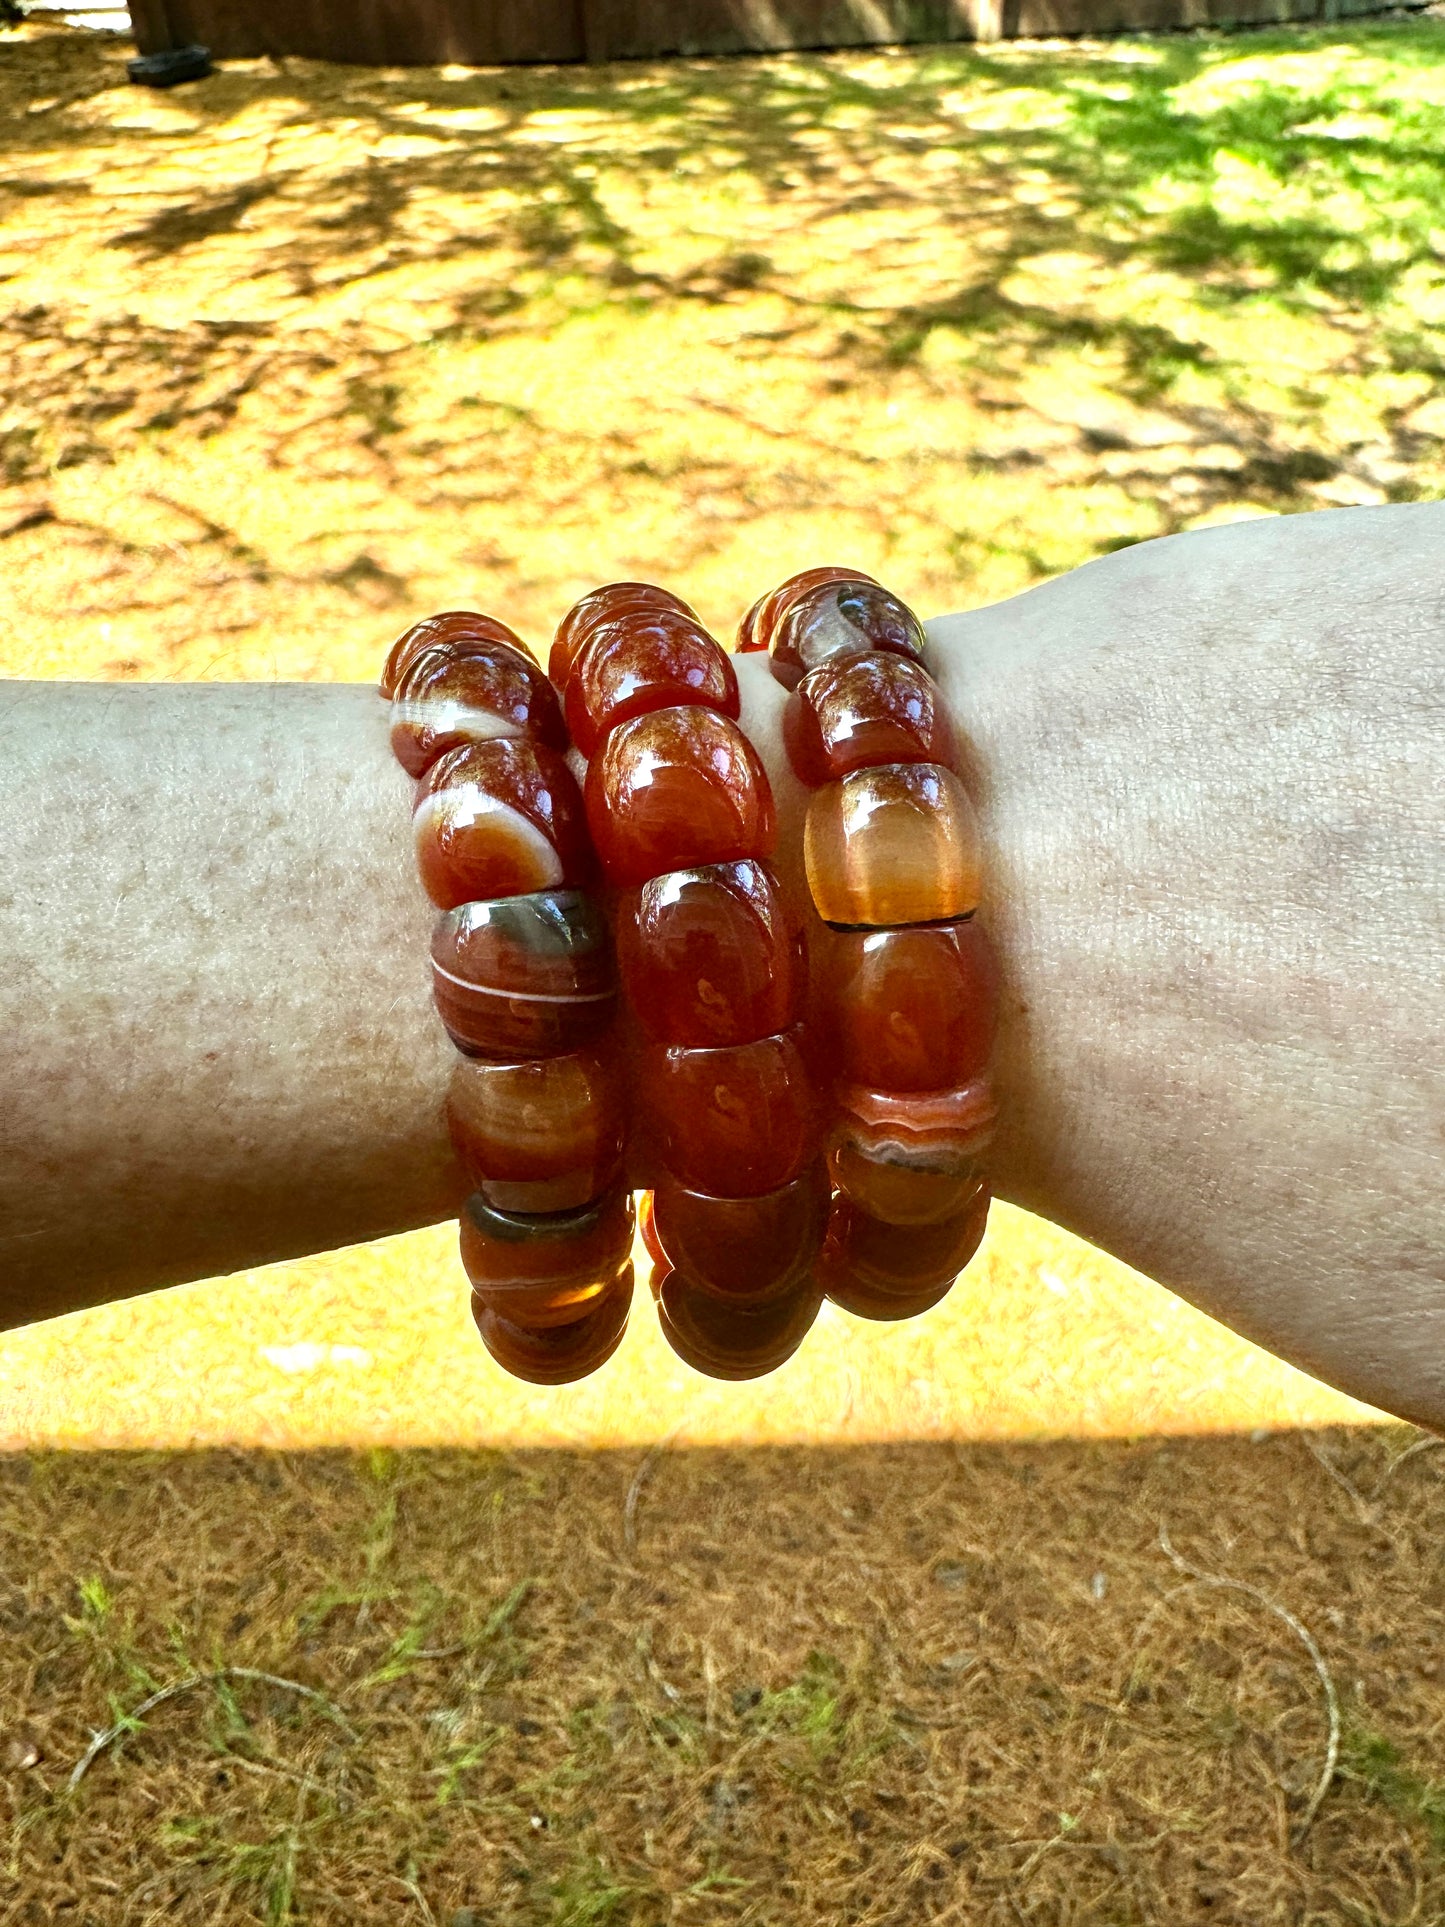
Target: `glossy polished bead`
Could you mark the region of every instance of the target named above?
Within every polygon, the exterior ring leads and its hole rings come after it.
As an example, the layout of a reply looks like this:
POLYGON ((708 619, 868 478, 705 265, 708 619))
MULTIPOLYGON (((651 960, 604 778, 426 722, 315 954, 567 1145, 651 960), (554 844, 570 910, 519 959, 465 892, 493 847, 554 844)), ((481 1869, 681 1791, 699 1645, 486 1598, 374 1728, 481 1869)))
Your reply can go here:
POLYGON ((837 565, 825 565, 797 573, 755 601, 740 623, 736 645, 737 653, 747 653, 769 649, 780 614, 794 601, 814 587, 831 582, 858 582, 871 583, 874 579, 859 570, 837 565))
POLYGON ((565 686, 577 651, 594 628, 603 622, 635 610, 669 609, 696 620, 694 613, 686 603, 665 589, 641 582, 625 581, 604 585, 583 596, 563 617, 555 633, 548 660, 548 676, 559 689, 565 686))
POLYGON ((829 1151, 829 1171, 840 1194, 872 1218, 894 1225, 932 1224, 957 1215, 986 1187, 987 1173, 984 1155, 955 1154, 906 1146, 871 1147, 843 1134, 829 1151))
POLYGON ((767 863, 744 861, 666 872, 625 895, 617 910, 618 959, 631 1008, 650 1037, 669 1044, 702 1047, 745 1043, 789 1028, 801 1015, 807 987, 807 948, 802 924, 767 863))
POLYGON ((814 904, 824 921, 846 925, 893 926, 958 918, 973 912, 979 896, 980 832, 974 808, 957 775, 937 764, 904 764, 861 770, 812 794, 806 815, 804 845, 807 876, 814 904))
POLYGON ((896 1094, 852 1084, 841 1084, 835 1090, 835 1133, 845 1131, 858 1145, 875 1150, 892 1146, 974 1156, 987 1147, 995 1130, 997 1111, 991 1079, 985 1074, 965 1085, 934 1092, 896 1094))
POLYGON ((413 662, 424 653, 436 647, 452 650, 476 645, 501 644, 513 648, 528 660, 533 660, 533 653, 513 630, 493 617, 473 611, 448 611, 426 618, 405 631, 390 651, 380 680, 380 694, 389 701, 395 696, 399 683, 413 662))
POLYGON ((532 743, 498 739, 451 750, 430 767, 418 787, 413 823, 418 868, 429 897, 443 910, 467 902, 587 882, 593 867, 582 801, 574 778, 560 753, 532 743))
POLYGON ((873 1219, 843 1198, 835 1199, 819 1276, 828 1297, 848 1312, 878 1321, 914 1317, 939 1303, 978 1249, 986 1229, 990 1195, 985 1189, 959 1214, 935 1224, 903 1227, 873 1219))
POLYGON ((922 663, 925 635, 917 617, 899 598, 875 583, 855 580, 818 584, 785 604, 774 625, 770 649, 772 672, 787 688, 794 688, 804 675, 826 662, 866 652, 888 651, 922 663))
POLYGON ((567 732, 555 690, 536 664, 508 643, 476 642, 428 649, 414 658, 401 676, 391 705, 390 740, 394 755, 411 776, 418 777, 443 753, 465 743, 501 739, 529 739, 561 752, 568 746, 567 732))
POLYGON ((967 1084, 986 1069, 994 1044, 999 1000, 999 971, 996 953, 982 925, 974 919, 901 928, 831 931, 818 935, 820 996, 824 1024, 838 1076, 890 1092, 926 1091, 967 1084))
POLYGON ((574 655, 566 684, 566 722, 579 753, 589 758, 606 729, 631 717, 670 706, 697 704, 735 719, 739 716, 739 690, 731 661, 718 643, 692 617, 672 608, 637 608, 605 620, 590 631, 574 655))
POLYGON ((735 1381, 757 1378, 779 1368, 795 1352, 814 1323, 821 1304, 821 1292, 810 1278, 757 1309, 741 1309, 694 1287, 677 1271, 663 1274, 657 1290, 659 1324, 672 1349, 695 1370, 713 1378, 735 1381))
POLYGON ((811 1083, 794 1034, 784 1034, 721 1049, 654 1048, 645 1061, 644 1072, 661 1138, 661 1158, 671 1175, 689 1188, 728 1198, 754 1197, 777 1189, 800 1176, 819 1148, 819 1120, 811 1083))
POLYGON ((538 1329, 517 1323, 474 1295, 472 1307, 476 1327, 491 1357, 509 1373, 528 1382, 546 1385, 569 1383, 587 1376, 610 1359, 624 1336, 633 1290, 633 1267, 629 1262, 578 1320, 538 1329))
POLYGON ((632 1195, 620 1186, 580 1211, 525 1216, 496 1210, 480 1193, 469 1198, 460 1217, 460 1258, 474 1292, 486 1305, 518 1323, 536 1328, 570 1322, 585 1314, 619 1274, 631 1255, 634 1223, 632 1195))
POLYGON ((668 1176, 658 1185, 653 1201, 654 1233, 667 1265, 694 1286, 732 1301, 758 1305, 793 1287, 811 1273, 821 1248, 829 1210, 830 1193, 825 1167, 818 1161, 790 1184, 760 1196, 729 1200, 687 1188, 668 1176))
POLYGON ((625 1093, 614 1054, 582 1051, 506 1065, 465 1057, 454 1064, 445 1108, 454 1148, 469 1184, 501 1211, 540 1213, 577 1209, 601 1195, 621 1173, 626 1127, 625 1093))
POLYGON ((588 766, 585 792, 587 820, 609 881, 618 886, 637 885, 668 870, 770 856, 776 840, 776 819, 770 787, 759 758, 735 721, 712 710, 692 705, 660 709, 631 719, 609 730, 588 766))
POLYGON ((938 686, 922 665, 894 652, 874 651, 862 655, 841 657, 807 673, 789 699, 783 721, 785 745, 793 771, 805 785, 816 788, 863 768, 895 763, 937 763, 957 769, 958 743, 938 686))
POLYGON ((467 1054, 509 1061, 571 1052, 593 1040, 610 1025, 616 1010, 617 983, 612 941, 606 916, 595 898, 576 890, 560 889, 462 904, 442 915, 434 928, 431 945, 435 1004, 452 1041, 467 1054))

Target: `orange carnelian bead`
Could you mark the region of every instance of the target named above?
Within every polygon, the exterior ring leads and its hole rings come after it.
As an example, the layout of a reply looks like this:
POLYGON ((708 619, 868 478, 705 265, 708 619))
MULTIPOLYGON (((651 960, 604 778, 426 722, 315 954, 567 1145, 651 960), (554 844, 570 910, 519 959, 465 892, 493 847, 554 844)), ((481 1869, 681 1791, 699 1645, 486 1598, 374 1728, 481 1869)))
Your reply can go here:
POLYGON ((804 844, 806 873, 814 903, 823 921, 845 925, 892 926, 959 918, 975 910, 979 894, 980 832, 975 810, 956 774, 938 764, 897 764, 861 770, 814 793, 807 809, 804 844))
POLYGON ((432 765, 418 786, 413 825, 419 871, 429 897, 442 909, 486 898, 525 893, 586 881, 593 869, 584 812, 575 778, 560 753, 529 742, 500 740, 466 745, 448 752, 432 765))
POLYGON ((830 1194, 825 1167, 818 1161, 792 1183, 760 1196, 732 1200, 693 1190, 666 1176, 653 1194, 652 1231, 664 1263, 693 1285, 737 1303, 756 1305, 775 1297, 811 1273, 821 1247, 828 1216, 830 1194))
POLYGON ((469 645, 503 644, 518 651, 530 661, 533 653, 514 631, 493 617, 473 611, 451 611, 437 614, 415 624, 398 639, 389 654, 380 680, 380 694, 388 700, 392 699, 403 676, 417 657, 435 647, 459 648, 469 645))
POLYGON ((944 924, 825 932, 819 938, 819 976, 825 1028, 839 1076, 890 1092, 924 1091, 965 1084, 983 1072, 993 1049, 999 1001, 999 970, 996 952, 983 927, 973 918, 944 924))
POLYGON ((894 652, 874 651, 865 654, 835 659, 807 673, 789 699, 783 721, 785 746, 794 772, 803 783, 815 788, 865 767, 901 763, 937 763, 957 768, 958 744, 938 686, 922 665, 894 652))
POLYGON ((800 1017, 807 984, 807 951, 802 923, 766 863, 747 860, 666 872, 624 896, 617 911, 619 961, 631 1008, 650 1036, 668 1044, 701 1047, 745 1043, 786 1029, 800 1017))
POLYGON ((472 1306, 474 1320, 489 1354, 511 1375, 541 1385, 559 1385, 584 1378, 604 1364, 615 1353, 625 1331, 634 1285, 633 1267, 628 1261, 580 1319, 560 1325, 535 1328, 513 1321, 474 1294, 472 1306))
POLYGON ((594 1039, 610 1024, 616 1009, 617 982, 610 928, 598 901, 577 890, 561 889, 461 904, 438 919, 431 942, 435 1003, 452 1041, 465 1053, 509 1061, 572 1051, 594 1039))
POLYGON ((814 568, 797 573, 755 601, 740 622, 736 646, 737 653, 760 651, 770 647, 778 618, 787 606, 814 587, 831 582, 873 582, 873 578, 856 569, 829 565, 814 568))
POLYGON ((990 1079, 982 1076, 966 1086, 938 1092, 897 1095, 845 1084, 839 1091, 830 1136, 830 1168, 838 1190, 873 1218, 897 1224, 932 1223, 957 1214, 975 1194, 984 1176, 983 1156, 991 1142, 997 1114, 990 1079))
POLYGON ((990 1196, 985 1188, 958 1214, 935 1224, 902 1227, 874 1219, 841 1197, 835 1201, 818 1277, 829 1299, 855 1315, 881 1321, 913 1317, 939 1303, 978 1249, 986 1229, 990 1196))
POLYGON ((783 1295, 757 1308, 741 1309, 694 1287, 677 1272, 666 1272, 655 1282, 660 1326, 672 1349, 696 1371, 717 1379, 737 1381, 756 1378, 779 1368, 797 1349, 815 1321, 823 1296, 810 1277, 802 1280, 783 1295))
POLYGON ((591 1308, 631 1257, 634 1217, 631 1193, 619 1186, 588 1206, 570 1212, 521 1215, 497 1210, 480 1194, 472 1194, 460 1214, 460 1256, 474 1293, 490 1308, 513 1321, 536 1329, 572 1322, 591 1308))
POLYGON ((888 651, 921 662, 926 639, 921 625, 907 605, 880 585, 855 579, 818 584, 786 603, 774 625, 770 646, 771 666, 775 677, 791 690, 807 673, 828 661, 867 652, 888 651))
POLYGON ((614 1053, 588 1050, 505 1065, 467 1057, 455 1062, 445 1105, 454 1148, 469 1184, 500 1210, 521 1214, 576 1210, 599 1196, 620 1175, 626 1131, 625 1094, 614 1053))
POLYGON ((700 704, 736 720, 740 705, 735 671, 721 646, 691 617, 671 608, 638 608, 604 621, 590 631, 574 654, 565 689, 566 720, 576 749, 588 758, 609 726, 652 710, 683 704, 700 704))
POLYGON ((549 677, 559 689, 566 685, 575 655, 592 630, 601 623, 633 610, 670 609, 696 621, 692 608, 671 592, 651 584, 625 581, 605 585, 583 596, 563 617, 557 628, 548 661, 549 677))
POLYGON ((776 840, 776 820, 770 786, 759 758, 737 723, 713 710, 691 705, 660 709, 630 719, 609 730, 588 765, 585 790, 587 821, 610 883, 635 886, 668 870, 770 856, 776 840))
POLYGON ((391 710, 390 740, 394 754, 411 776, 418 777, 443 753, 464 743, 500 739, 529 739, 563 751, 569 741, 555 690, 537 665, 512 645, 493 641, 430 648, 413 658, 399 679, 391 710))
POLYGON ((665 1166, 685 1186, 722 1197, 754 1197, 777 1189, 799 1176, 818 1150, 819 1126, 810 1080, 795 1034, 784 1034, 721 1049, 654 1048, 643 1063, 665 1166))

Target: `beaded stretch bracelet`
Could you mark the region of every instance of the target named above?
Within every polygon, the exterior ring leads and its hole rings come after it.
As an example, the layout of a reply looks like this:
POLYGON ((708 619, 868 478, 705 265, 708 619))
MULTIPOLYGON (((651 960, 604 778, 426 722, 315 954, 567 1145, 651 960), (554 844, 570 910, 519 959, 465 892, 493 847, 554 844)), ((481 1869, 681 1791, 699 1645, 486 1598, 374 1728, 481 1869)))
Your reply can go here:
POLYGON ((739 650, 768 648, 773 672, 790 690, 784 737, 793 771, 810 790, 804 864, 820 926, 808 937, 769 867, 777 826, 767 776, 738 724, 738 690, 730 659, 681 600, 648 584, 616 583, 583 598, 559 625, 545 678, 518 637, 493 619, 460 611, 428 619, 399 639, 382 674, 396 756, 416 781, 414 829, 421 880, 441 913, 431 944, 436 1008, 460 1054, 446 1102, 454 1148, 472 1191, 461 1217, 461 1253, 483 1342, 505 1369, 539 1383, 560 1383, 595 1370, 620 1343, 632 1295, 632 1185, 643 1184, 642 1223, 662 1331, 685 1361, 715 1377, 746 1378, 777 1368, 809 1330, 824 1295, 865 1317, 909 1317, 941 1299, 982 1238, 989 1201, 982 1161, 994 1119, 987 1069, 998 1002, 994 954, 975 922, 979 839, 948 717, 922 664, 923 631, 905 605, 858 572, 828 568, 795 577, 755 605, 740 627, 739 650), (836 1078, 829 1122, 809 1072, 821 1048, 836 1078))

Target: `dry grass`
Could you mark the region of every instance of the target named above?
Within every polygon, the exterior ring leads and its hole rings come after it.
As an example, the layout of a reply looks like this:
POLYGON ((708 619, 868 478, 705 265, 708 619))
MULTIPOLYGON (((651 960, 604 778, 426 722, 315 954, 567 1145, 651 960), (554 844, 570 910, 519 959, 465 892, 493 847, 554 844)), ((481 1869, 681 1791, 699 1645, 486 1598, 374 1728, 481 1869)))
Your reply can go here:
POLYGON ((6 1842, 0 1920, 11 1922, 487 1923, 487 1927, 886 1923, 1231 1923, 1231 1927, 1429 1923, 1445 1917, 1445 1783, 1440 1774, 1442 1459, 1398 1430, 1155 1444, 622 1454, 121 1455, 0 1460, 0 1707, 6 1842), (1339 1707, 1339 1752, 1316 1810, 1331 1730, 1325 1691, 1306 1634, 1339 1707), (68 1792, 92 1732, 122 1725, 68 1792), (200 1676, 143 1717, 126 1717, 159 1688, 200 1676))

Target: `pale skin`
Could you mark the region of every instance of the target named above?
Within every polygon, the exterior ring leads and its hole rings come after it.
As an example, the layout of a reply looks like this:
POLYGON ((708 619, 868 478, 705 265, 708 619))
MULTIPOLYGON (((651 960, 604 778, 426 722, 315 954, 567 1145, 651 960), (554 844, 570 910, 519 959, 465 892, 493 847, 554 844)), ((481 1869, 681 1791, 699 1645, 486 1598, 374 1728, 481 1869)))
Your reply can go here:
MULTIPOLYGON (((969 748, 968 780, 984 825, 985 917, 1003 958, 996 1193, 1079 1233, 1294 1363, 1397 1415, 1445 1432, 1445 503, 1268 519, 1137 546, 997 606, 931 622, 931 659, 969 748)), ((12 684, 0 702, 0 1327, 435 1222, 460 1204, 441 1111, 452 1053, 431 1009, 426 943, 433 913, 416 880, 408 830, 409 782, 389 754, 384 708, 371 686, 12 684)), ((782 861, 795 883, 801 797, 781 754, 782 694, 760 658, 739 659, 744 723, 766 760, 780 802, 782 861)))

